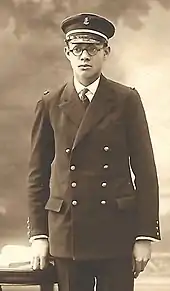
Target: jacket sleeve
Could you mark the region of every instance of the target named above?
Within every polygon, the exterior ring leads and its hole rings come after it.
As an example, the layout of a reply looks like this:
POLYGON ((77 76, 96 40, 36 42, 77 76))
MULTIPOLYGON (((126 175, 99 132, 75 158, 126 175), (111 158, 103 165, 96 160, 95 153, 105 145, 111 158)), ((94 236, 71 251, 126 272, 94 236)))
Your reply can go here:
POLYGON ((51 174, 51 165, 54 158, 54 138, 53 129, 51 125, 49 115, 45 107, 45 103, 42 98, 37 104, 35 111, 35 118, 32 129, 31 140, 31 150, 29 163, 28 186, 28 209, 29 213, 28 226, 28 236, 31 237, 37 235, 48 235, 47 211, 45 209, 45 205, 48 199, 50 190, 49 186, 51 174))
POLYGON ((159 218, 159 190, 157 174, 152 146, 145 112, 142 104, 141 99, 138 93, 135 89, 131 90, 128 100, 128 104, 126 104, 127 115, 126 116, 128 148, 129 152, 129 159, 131 168, 135 177, 134 182, 136 190, 137 202, 137 236, 150 237, 157 239, 160 239, 159 218))

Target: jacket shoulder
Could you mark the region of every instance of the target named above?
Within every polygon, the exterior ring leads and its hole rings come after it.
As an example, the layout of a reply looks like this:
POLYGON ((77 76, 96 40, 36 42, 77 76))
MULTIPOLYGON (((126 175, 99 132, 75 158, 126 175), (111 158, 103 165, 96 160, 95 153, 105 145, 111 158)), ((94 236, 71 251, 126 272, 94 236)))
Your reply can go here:
POLYGON ((51 103, 56 102, 58 103, 61 97, 62 93, 63 92, 65 87, 66 87, 67 83, 65 81, 65 83, 61 85, 61 86, 56 89, 53 89, 49 90, 49 89, 44 91, 42 97, 43 101, 47 104, 51 104, 49 103, 53 102, 51 103))
POLYGON ((135 87, 131 87, 121 83, 108 79, 107 78, 108 86, 109 86, 111 90, 115 91, 115 92, 123 95, 136 94, 137 92, 136 88, 135 87))

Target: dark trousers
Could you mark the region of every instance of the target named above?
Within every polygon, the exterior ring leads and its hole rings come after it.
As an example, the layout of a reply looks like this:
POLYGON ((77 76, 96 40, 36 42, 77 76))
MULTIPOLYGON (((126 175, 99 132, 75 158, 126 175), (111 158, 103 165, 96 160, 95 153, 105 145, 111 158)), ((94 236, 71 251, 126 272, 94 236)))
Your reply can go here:
POLYGON ((93 291, 95 286, 95 291, 133 291, 134 280, 133 276, 132 267, 132 258, 106 259, 101 260, 81 261, 66 259, 57 258, 55 259, 58 275, 59 291, 93 291))

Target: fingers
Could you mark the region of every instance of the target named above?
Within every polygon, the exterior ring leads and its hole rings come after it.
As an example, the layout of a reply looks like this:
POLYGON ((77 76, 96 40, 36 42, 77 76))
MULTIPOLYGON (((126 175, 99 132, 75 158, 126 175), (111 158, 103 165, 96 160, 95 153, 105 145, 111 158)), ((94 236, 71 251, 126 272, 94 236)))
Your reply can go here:
POLYGON ((33 270, 41 269, 41 270, 45 268, 47 264, 48 258, 48 250, 49 246, 48 245, 48 241, 43 239, 38 239, 33 241, 31 247, 32 255, 31 262, 31 266, 33 270))
POLYGON ((38 257, 32 257, 31 266, 33 270, 35 270, 40 268, 40 258, 38 257))
POLYGON ((47 264, 47 257, 44 256, 40 258, 40 268, 41 270, 45 268, 47 264))
POLYGON ((134 278, 137 278, 141 272, 143 272, 149 260, 150 259, 142 259, 144 260, 140 259, 142 260, 137 259, 139 260, 134 260, 133 267, 134 278))
POLYGON ((143 272, 147 264, 151 257, 151 242, 147 240, 139 240, 135 242, 133 250, 133 266, 134 278, 136 278, 139 276, 140 272, 143 272))
POLYGON ((45 268, 47 264, 47 258, 44 256, 39 257, 41 256, 39 256, 35 256, 37 257, 33 257, 31 262, 31 266, 33 270, 41 269, 41 270, 45 268))

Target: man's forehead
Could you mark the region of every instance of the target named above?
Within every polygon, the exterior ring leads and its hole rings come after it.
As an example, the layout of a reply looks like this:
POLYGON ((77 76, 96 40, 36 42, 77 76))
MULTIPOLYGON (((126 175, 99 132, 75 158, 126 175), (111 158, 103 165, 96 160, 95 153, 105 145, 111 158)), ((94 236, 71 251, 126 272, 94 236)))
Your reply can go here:
POLYGON ((98 44, 94 43, 96 44, 90 43, 69 43, 69 47, 72 48, 76 47, 85 48, 87 47, 94 48, 96 47, 97 48, 103 47, 103 44, 101 43, 98 44))

